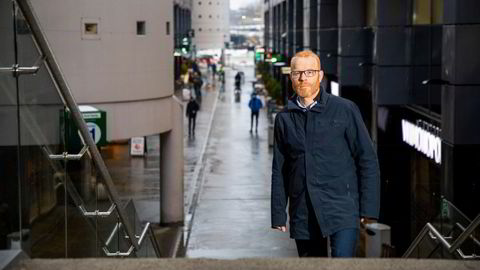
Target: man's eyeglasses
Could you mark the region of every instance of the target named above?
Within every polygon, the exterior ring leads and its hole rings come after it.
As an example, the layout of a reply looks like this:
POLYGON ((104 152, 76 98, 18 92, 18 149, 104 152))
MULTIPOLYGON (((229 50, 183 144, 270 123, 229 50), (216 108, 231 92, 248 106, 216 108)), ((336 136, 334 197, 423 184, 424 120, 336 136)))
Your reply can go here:
POLYGON ((316 73, 320 71, 321 70, 306 70, 302 71, 291 71, 291 77, 296 79, 300 77, 302 73, 306 76, 304 77, 312 77, 317 74, 316 73))

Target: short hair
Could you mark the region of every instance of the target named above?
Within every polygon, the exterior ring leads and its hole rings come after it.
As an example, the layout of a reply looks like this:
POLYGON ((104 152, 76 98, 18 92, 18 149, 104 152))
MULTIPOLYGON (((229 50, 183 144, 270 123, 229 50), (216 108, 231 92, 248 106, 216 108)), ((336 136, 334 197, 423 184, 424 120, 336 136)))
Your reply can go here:
POLYGON ((305 50, 303 51, 297 52, 291 60, 291 66, 292 66, 295 59, 295 58, 300 57, 305 57, 305 58, 309 57, 313 57, 316 61, 320 70, 321 70, 321 64, 320 59, 315 53, 310 50, 305 50))

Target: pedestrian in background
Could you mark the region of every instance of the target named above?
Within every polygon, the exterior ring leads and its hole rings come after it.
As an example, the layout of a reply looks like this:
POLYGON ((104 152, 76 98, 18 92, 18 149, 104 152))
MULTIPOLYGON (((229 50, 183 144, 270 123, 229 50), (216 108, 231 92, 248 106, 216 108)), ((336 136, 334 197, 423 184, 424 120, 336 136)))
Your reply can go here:
POLYGON ((296 93, 283 110, 276 115, 274 130, 274 150, 272 168, 271 213, 272 228, 285 232, 287 217, 286 208, 288 202, 290 221, 290 237, 295 240, 299 257, 323 257, 328 255, 327 237, 330 238, 331 256, 336 257, 354 257, 359 225, 374 222, 378 218, 380 190, 379 171, 377 157, 358 108, 354 103, 346 99, 329 94, 319 86, 324 75, 319 57, 310 51, 297 52, 291 61, 291 74, 292 86, 296 93))
POLYGON ((201 73, 200 72, 196 72, 195 74, 194 72, 193 84, 195 93, 196 101, 197 99, 200 103, 201 101, 201 96, 202 96, 201 92, 201 88, 203 84, 203 81, 201 77, 201 73))
POLYGON ((212 77, 213 81, 212 79, 213 84, 215 84, 215 76, 217 71, 217 67, 215 63, 212 63, 211 68, 212 66, 212 77))
POLYGON ((253 125, 254 117, 255 119, 255 132, 258 133, 258 122, 259 112, 260 110, 263 106, 262 101, 257 97, 256 92, 253 92, 251 96, 251 98, 248 105, 251 110, 251 124, 250 133, 252 133, 253 125))
POLYGON ((187 105, 186 113, 186 117, 188 117, 188 129, 189 137, 191 136, 195 136, 196 116, 199 109, 199 106, 194 97, 192 96, 190 99, 190 100, 187 105))

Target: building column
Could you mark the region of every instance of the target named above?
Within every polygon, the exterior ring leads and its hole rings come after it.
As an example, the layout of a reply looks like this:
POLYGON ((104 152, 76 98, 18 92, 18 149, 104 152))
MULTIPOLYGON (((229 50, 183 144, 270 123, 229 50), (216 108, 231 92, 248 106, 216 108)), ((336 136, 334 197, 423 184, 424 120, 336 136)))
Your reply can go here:
POLYGON ((160 183, 161 201, 160 218, 162 224, 168 224, 183 223, 184 219, 184 183, 183 170, 184 166, 183 153, 183 103, 173 96, 172 101, 172 130, 161 134, 160 143, 160 183))
POLYGON ((442 79, 447 82, 442 87, 442 162, 443 166, 442 177, 442 193, 470 218, 478 215, 478 205, 480 205, 480 158, 479 154, 480 148, 480 125, 478 125, 478 117, 480 113, 480 59, 480 53, 478 49, 480 45, 480 2, 473 0, 458 1, 444 0, 444 17, 442 51, 442 79))

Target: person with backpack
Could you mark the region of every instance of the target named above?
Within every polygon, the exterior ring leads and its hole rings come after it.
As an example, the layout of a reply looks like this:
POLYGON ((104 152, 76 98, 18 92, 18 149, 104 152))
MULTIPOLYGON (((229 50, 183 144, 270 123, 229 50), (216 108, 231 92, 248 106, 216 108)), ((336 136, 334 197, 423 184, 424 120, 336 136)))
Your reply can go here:
POLYGON ((262 102, 257 96, 255 92, 251 94, 252 95, 248 105, 251 110, 251 124, 250 133, 252 133, 253 127, 253 120, 255 116, 256 123, 255 128, 255 132, 258 133, 258 124, 259 110, 263 107, 263 103, 262 102))

